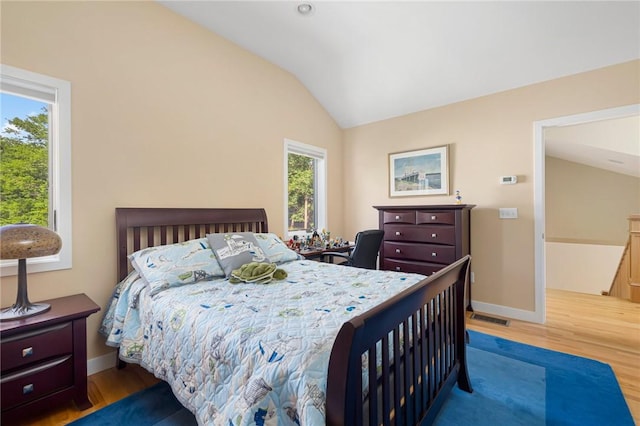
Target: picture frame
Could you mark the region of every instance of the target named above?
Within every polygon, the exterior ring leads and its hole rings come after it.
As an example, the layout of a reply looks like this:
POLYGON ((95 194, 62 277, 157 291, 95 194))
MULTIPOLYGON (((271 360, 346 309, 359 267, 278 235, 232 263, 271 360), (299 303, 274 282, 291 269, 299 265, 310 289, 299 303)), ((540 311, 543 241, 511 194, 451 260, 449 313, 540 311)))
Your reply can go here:
POLYGON ((435 195, 449 195, 449 182, 448 145, 416 150, 389 154, 389 197, 435 195))

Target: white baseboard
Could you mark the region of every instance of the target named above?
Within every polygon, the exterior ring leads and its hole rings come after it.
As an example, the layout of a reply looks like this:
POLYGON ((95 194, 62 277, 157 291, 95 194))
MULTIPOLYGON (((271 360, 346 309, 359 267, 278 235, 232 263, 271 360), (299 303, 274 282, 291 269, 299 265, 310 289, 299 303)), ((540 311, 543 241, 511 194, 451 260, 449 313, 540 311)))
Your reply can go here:
POLYGON ((115 351, 104 355, 94 358, 87 360, 87 375, 91 375, 105 370, 116 366, 117 356, 115 351))
POLYGON ((505 306, 485 303, 477 301, 472 301, 472 306, 475 312, 479 312, 483 313, 496 315, 502 317, 536 323, 542 324, 544 322, 543 318, 539 318, 539 316, 536 312, 518 309, 505 306))

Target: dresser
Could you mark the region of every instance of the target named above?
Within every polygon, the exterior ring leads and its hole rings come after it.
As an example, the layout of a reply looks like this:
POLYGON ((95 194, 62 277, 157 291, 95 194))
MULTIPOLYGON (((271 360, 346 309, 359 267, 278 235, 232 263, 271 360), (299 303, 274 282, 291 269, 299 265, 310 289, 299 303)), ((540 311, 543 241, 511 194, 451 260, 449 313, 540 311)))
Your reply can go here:
MULTIPOLYGON (((380 269, 415 273, 430 275, 448 265, 470 253, 470 211, 476 205, 462 204, 447 205, 376 206, 374 206, 379 212, 379 228, 385 231, 379 259, 380 269)), ((467 310, 471 310, 470 286, 467 292, 467 310)))
POLYGON ((42 301, 51 305, 51 309, 44 313, 19 320, 0 322, 1 416, 3 424, 12 424, 28 413, 32 413, 54 407, 73 398, 78 409, 86 409, 92 406, 87 394, 87 365, 86 318, 101 309, 90 298, 83 294, 42 301))

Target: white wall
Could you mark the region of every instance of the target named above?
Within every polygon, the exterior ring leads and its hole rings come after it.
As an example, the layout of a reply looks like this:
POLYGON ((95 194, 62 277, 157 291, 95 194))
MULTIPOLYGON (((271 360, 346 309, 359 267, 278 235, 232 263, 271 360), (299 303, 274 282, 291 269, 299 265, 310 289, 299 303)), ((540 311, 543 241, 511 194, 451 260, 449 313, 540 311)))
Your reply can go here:
POLYGON ((546 266, 546 288, 566 290, 575 292, 600 295, 602 291, 608 291, 611 285, 624 250, 622 246, 553 242, 546 242, 545 246, 546 266))

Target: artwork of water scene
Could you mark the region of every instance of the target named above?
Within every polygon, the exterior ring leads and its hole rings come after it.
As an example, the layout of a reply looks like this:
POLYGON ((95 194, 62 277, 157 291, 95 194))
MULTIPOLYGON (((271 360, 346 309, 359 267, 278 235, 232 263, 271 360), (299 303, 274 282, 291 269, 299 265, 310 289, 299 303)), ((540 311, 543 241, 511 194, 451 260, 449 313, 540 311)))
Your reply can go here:
POLYGON ((408 196, 425 195, 448 194, 449 189, 448 166, 448 145, 412 151, 389 154, 389 172, 390 196, 408 196))
POLYGON ((441 157, 440 153, 431 154, 413 157, 398 158, 394 159, 394 167, 395 171, 394 182, 395 191, 409 191, 435 189, 442 189, 441 157))

